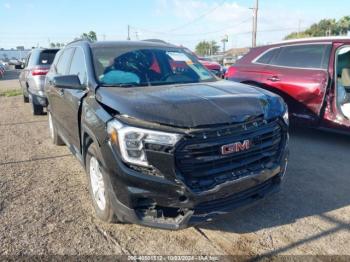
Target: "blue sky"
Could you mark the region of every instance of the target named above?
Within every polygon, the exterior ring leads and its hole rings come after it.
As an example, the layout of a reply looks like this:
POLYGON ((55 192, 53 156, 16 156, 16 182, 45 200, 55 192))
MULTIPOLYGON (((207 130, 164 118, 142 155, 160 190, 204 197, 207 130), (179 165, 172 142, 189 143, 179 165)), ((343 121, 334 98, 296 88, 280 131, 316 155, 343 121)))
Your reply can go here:
MULTIPOLYGON (((96 31, 100 40, 117 40, 126 39, 127 33, 127 25, 131 24, 131 39, 158 38, 193 48, 198 41, 205 40, 213 40, 220 41, 225 34, 229 35, 228 47, 238 47, 249 46, 251 42, 251 26, 252 10, 248 9, 254 5, 255 0, 114 0, 85 1, 81 0, 0 0, 0 47, 8 48, 23 45, 28 48, 36 45, 47 46, 49 42, 68 42, 85 32, 92 30, 96 31), (191 22, 199 16, 203 17, 195 22, 191 22)), ((350 13, 350 0, 327 1, 323 0, 306 0, 302 1, 290 0, 260 0, 258 35, 258 44, 264 44, 280 40, 289 32, 298 30, 299 24, 302 29, 323 18, 339 18, 350 13)))

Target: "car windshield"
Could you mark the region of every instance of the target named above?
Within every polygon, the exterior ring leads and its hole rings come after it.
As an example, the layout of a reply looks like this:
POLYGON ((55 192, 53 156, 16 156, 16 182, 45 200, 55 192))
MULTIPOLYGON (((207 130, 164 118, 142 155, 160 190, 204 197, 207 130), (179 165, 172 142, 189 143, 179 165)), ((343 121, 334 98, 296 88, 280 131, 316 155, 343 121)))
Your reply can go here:
POLYGON ((216 81, 215 76, 202 66, 193 55, 179 48, 157 48, 141 49, 113 47, 93 47, 93 58, 96 76, 100 84, 106 86, 118 86, 122 87, 145 86, 160 85, 205 82, 216 81))

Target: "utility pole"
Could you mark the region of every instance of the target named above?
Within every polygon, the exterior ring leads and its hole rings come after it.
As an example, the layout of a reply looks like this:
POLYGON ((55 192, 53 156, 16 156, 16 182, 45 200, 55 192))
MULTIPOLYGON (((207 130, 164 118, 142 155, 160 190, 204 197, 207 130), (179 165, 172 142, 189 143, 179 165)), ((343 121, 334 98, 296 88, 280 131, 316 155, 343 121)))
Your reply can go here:
POLYGON ((129 24, 127 28, 128 32, 127 40, 131 40, 130 35, 130 26, 129 24))
POLYGON ((221 41, 223 44, 223 53, 227 52, 226 51, 226 44, 228 41, 228 35, 225 35, 221 41))
POLYGON ((259 0, 256 0, 255 7, 253 8, 249 8, 253 10, 253 17, 252 34, 252 47, 256 47, 257 33, 257 24, 258 14, 259 4, 259 0))

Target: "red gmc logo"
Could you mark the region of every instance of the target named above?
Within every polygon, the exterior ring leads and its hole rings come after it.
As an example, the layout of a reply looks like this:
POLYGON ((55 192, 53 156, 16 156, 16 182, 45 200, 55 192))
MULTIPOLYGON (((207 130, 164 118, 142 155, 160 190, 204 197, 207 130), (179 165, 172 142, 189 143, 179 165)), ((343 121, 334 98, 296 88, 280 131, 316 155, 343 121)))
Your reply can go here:
POLYGON ((221 151, 222 155, 226 155, 228 154, 235 153, 248 150, 251 148, 252 144, 253 143, 249 140, 245 140, 242 142, 237 142, 230 144, 224 145, 221 147, 221 151))

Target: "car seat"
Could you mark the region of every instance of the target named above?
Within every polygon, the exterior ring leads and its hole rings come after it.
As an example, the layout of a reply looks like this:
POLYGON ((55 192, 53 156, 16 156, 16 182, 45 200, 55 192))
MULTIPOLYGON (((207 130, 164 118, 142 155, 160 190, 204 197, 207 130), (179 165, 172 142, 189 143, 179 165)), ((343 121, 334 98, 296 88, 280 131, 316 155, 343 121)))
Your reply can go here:
POLYGON ((341 109, 344 115, 349 119, 350 119, 350 68, 344 68, 342 69, 341 80, 341 86, 338 82, 338 102, 340 103, 341 109))

